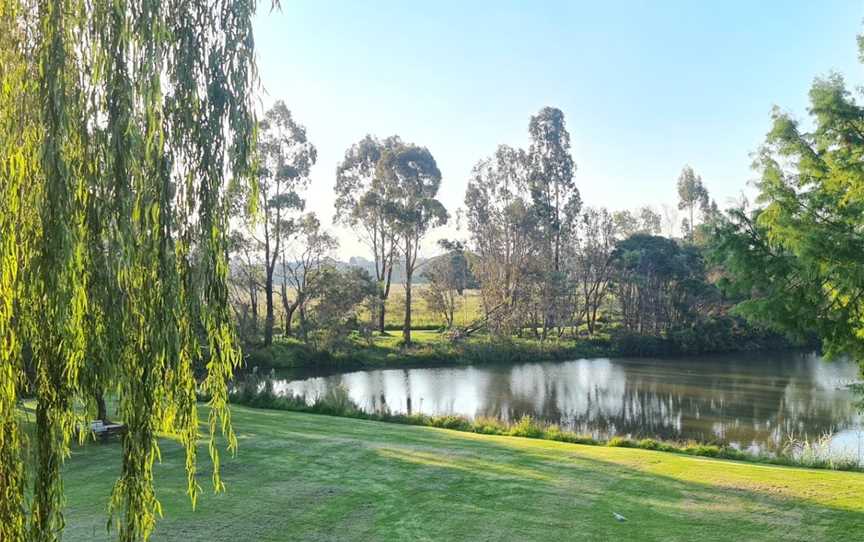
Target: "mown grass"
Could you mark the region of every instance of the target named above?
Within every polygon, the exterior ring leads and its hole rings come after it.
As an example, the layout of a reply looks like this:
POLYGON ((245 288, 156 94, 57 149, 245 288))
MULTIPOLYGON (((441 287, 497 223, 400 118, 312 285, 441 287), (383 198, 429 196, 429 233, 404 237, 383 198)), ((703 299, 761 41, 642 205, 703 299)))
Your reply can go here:
MULTIPOLYGON (((184 493, 183 454, 175 443, 163 440, 162 463, 156 466, 156 479, 165 516, 158 526, 153 541, 333 541, 472 540, 505 541, 544 540, 687 540, 810 541, 858 539, 864 530, 864 475, 751 464, 626 448, 597 447, 504 436, 492 436, 324 416, 233 407, 234 423, 240 438, 240 454, 223 462, 223 475, 229 492, 216 496, 206 493, 193 512, 184 493), (625 523, 614 520, 613 512, 626 517, 625 523)), ((105 509, 111 485, 119 469, 119 444, 112 443, 76 449, 64 469, 68 499, 65 541, 100 541, 113 539, 105 530, 105 509)), ((210 472, 203 448, 200 481, 206 487, 210 472)))
POLYGON ((490 435, 514 436, 589 445, 632 448, 769 464, 847 471, 863 471, 858 456, 833 453, 827 442, 790 440, 786 446, 772 453, 752 453, 721 443, 689 441, 665 441, 648 438, 636 439, 620 436, 604 439, 565 430, 555 424, 546 423, 526 415, 515 422, 507 422, 491 417, 470 418, 453 414, 437 415, 392 413, 388 410, 372 412, 365 411, 352 401, 346 389, 341 387, 330 388, 325 395, 308 400, 303 396, 275 394, 272 388, 273 378, 255 374, 250 376, 230 392, 229 401, 236 404, 257 408, 319 414, 410 425, 434 427, 490 435))

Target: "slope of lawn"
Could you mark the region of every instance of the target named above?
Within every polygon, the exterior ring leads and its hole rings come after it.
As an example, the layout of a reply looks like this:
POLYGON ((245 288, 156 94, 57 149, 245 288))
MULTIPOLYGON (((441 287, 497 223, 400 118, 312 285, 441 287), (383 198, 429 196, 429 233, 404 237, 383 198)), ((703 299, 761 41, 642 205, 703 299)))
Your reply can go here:
MULTIPOLYGON (((323 416, 237 407, 232 410, 241 448, 236 458, 223 461, 223 474, 229 492, 214 497, 208 489, 193 513, 184 492, 183 453, 173 442, 163 441, 162 464, 157 466, 156 477, 165 516, 159 523, 153 540, 204 541, 264 541, 539 540, 772 540, 785 541, 852 540, 864 537, 864 474, 810 470, 722 461, 634 449, 584 446, 520 438, 491 436, 323 416), (623 515, 627 521, 617 522, 612 512, 623 515)), ((77 449, 67 464, 65 485, 68 497, 66 541, 113 540, 105 531, 107 497, 119 467, 117 442, 77 449)), ((209 462, 201 465, 201 485, 209 484, 209 462)))

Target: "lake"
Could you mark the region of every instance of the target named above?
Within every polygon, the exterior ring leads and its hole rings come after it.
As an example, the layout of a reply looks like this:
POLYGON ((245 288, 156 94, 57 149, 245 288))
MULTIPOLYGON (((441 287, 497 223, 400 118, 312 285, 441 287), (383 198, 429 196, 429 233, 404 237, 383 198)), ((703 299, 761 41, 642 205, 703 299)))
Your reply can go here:
POLYGON ((748 451, 776 451, 792 437, 800 439, 830 438, 830 448, 861 457, 864 435, 856 397, 847 385, 858 380, 858 366, 846 361, 825 362, 817 354, 786 351, 667 359, 583 359, 570 361, 432 368, 365 370, 334 374, 275 373, 274 392, 303 396, 310 402, 336 386, 343 386, 354 401, 367 412, 388 411, 392 413, 456 414, 469 417, 488 416, 512 421, 526 415, 581 433, 604 439, 614 435, 726 443, 748 451))

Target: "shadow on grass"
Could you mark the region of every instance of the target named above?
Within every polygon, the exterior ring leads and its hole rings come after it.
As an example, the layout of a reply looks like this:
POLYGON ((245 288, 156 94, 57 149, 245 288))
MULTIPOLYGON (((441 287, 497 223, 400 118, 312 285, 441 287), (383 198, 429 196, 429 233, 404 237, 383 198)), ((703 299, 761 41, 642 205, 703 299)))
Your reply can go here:
MULTIPOLYGON (((529 439, 515 439, 316 415, 232 408, 241 443, 237 459, 223 458, 223 474, 229 493, 215 497, 206 492, 194 513, 184 494, 182 450, 174 443, 163 443, 163 464, 157 467, 157 479, 166 513, 153 540, 365 540, 381 541, 414 540, 765 540, 853 540, 864 531, 864 494, 841 505, 826 504, 832 492, 864 493, 864 475, 754 465, 627 449, 589 447, 529 439), (752 485, 734 481, 739 469, 752 475, 752 485), (796 477, 813 478, 797 488, 796 477), (616 522, 612 512, 623 515, 628 521, 616 522), (661 473, 664 464, 675 468, 661 473)), ((107 491, 119 465, 119 448, 113 444, 75 451, 70 466, 70 540, 102 540, 107 491)), ((203 486, 210 471, 205 447, 200 454, 203 486)))
MULTIPOLYGON (((864 488, 864 477, 857 473, 818 472, 774 466, 756 466, 702 458, 677 457, 673 459, 692 463, 692 470, 697 472, 704 463, 726 471, 730 475, 724 484, 723 474, 712 473, 712 481, 700 481, 651 471, 614 461, 585 456, 583 447, 551 442, 552 451, 534 451, 520 445, 497 443, 488 439, 466 439, 458 434, 445 440, 450 446, 449 453, 442 453, 414 442, 397 451, 392 448, 381 448, 378 453, 389 461, 400 461, 428 471, 423 478, 437 478, 435 471, 448 470, 458 472, 465 485, 487 486, 507 482, 521 488, 523 498, 520 504, 528 512, 539 501, 552 501, 553 506, 569 507, 580 520, 574 520, 587 539, 609 539, 627 534, 625 540, 638 533, 635 539, 728 540, 831 540, 850 539, 864 532, 864 492, 857 491, 857 500, 831 504, 806 497, 783 495, 783 489, 792 480, 747 480, 728 472, 737 468, 778 471, 785 476, 828 475, 828 484, 843 492, 843 482, 858 477, 858 488, 864 488), (617 525, 612 513, 619 513, 628 519, 626 528, 617 525)), ((641 451, 647 464, 664 461, 664 453, 641 451)), ((604 449, 613 455, 617 450, 604 449)), ((436 439, 442 435, 436 430, 436 439)))

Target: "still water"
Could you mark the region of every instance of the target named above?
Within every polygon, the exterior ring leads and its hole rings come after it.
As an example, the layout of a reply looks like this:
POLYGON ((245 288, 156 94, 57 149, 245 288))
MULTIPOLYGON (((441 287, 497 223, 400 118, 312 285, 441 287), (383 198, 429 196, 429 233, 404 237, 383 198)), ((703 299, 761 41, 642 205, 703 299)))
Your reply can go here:
POLYGON ((815 353, 779 352, 668 359, 584 359, 562 362, 444 368, 368 370, 329 375, 276 373, 274 392, 304 396, 310 403, 333 387, 342 386, 359 406, 368 412, 387 411, 394 413, 457 414, 469 417, 488 416, 511 421, 527 415, 582 433, 607 438, 613 435, 721 442, 752 451, 773 451, 787 443, 790 437, 813 439, 831 435, 831 450, 843 450, 860 457, 864 441, 857 397, 847 386, 859 380, 858 366, 844 361, 825 362, 815 353))

